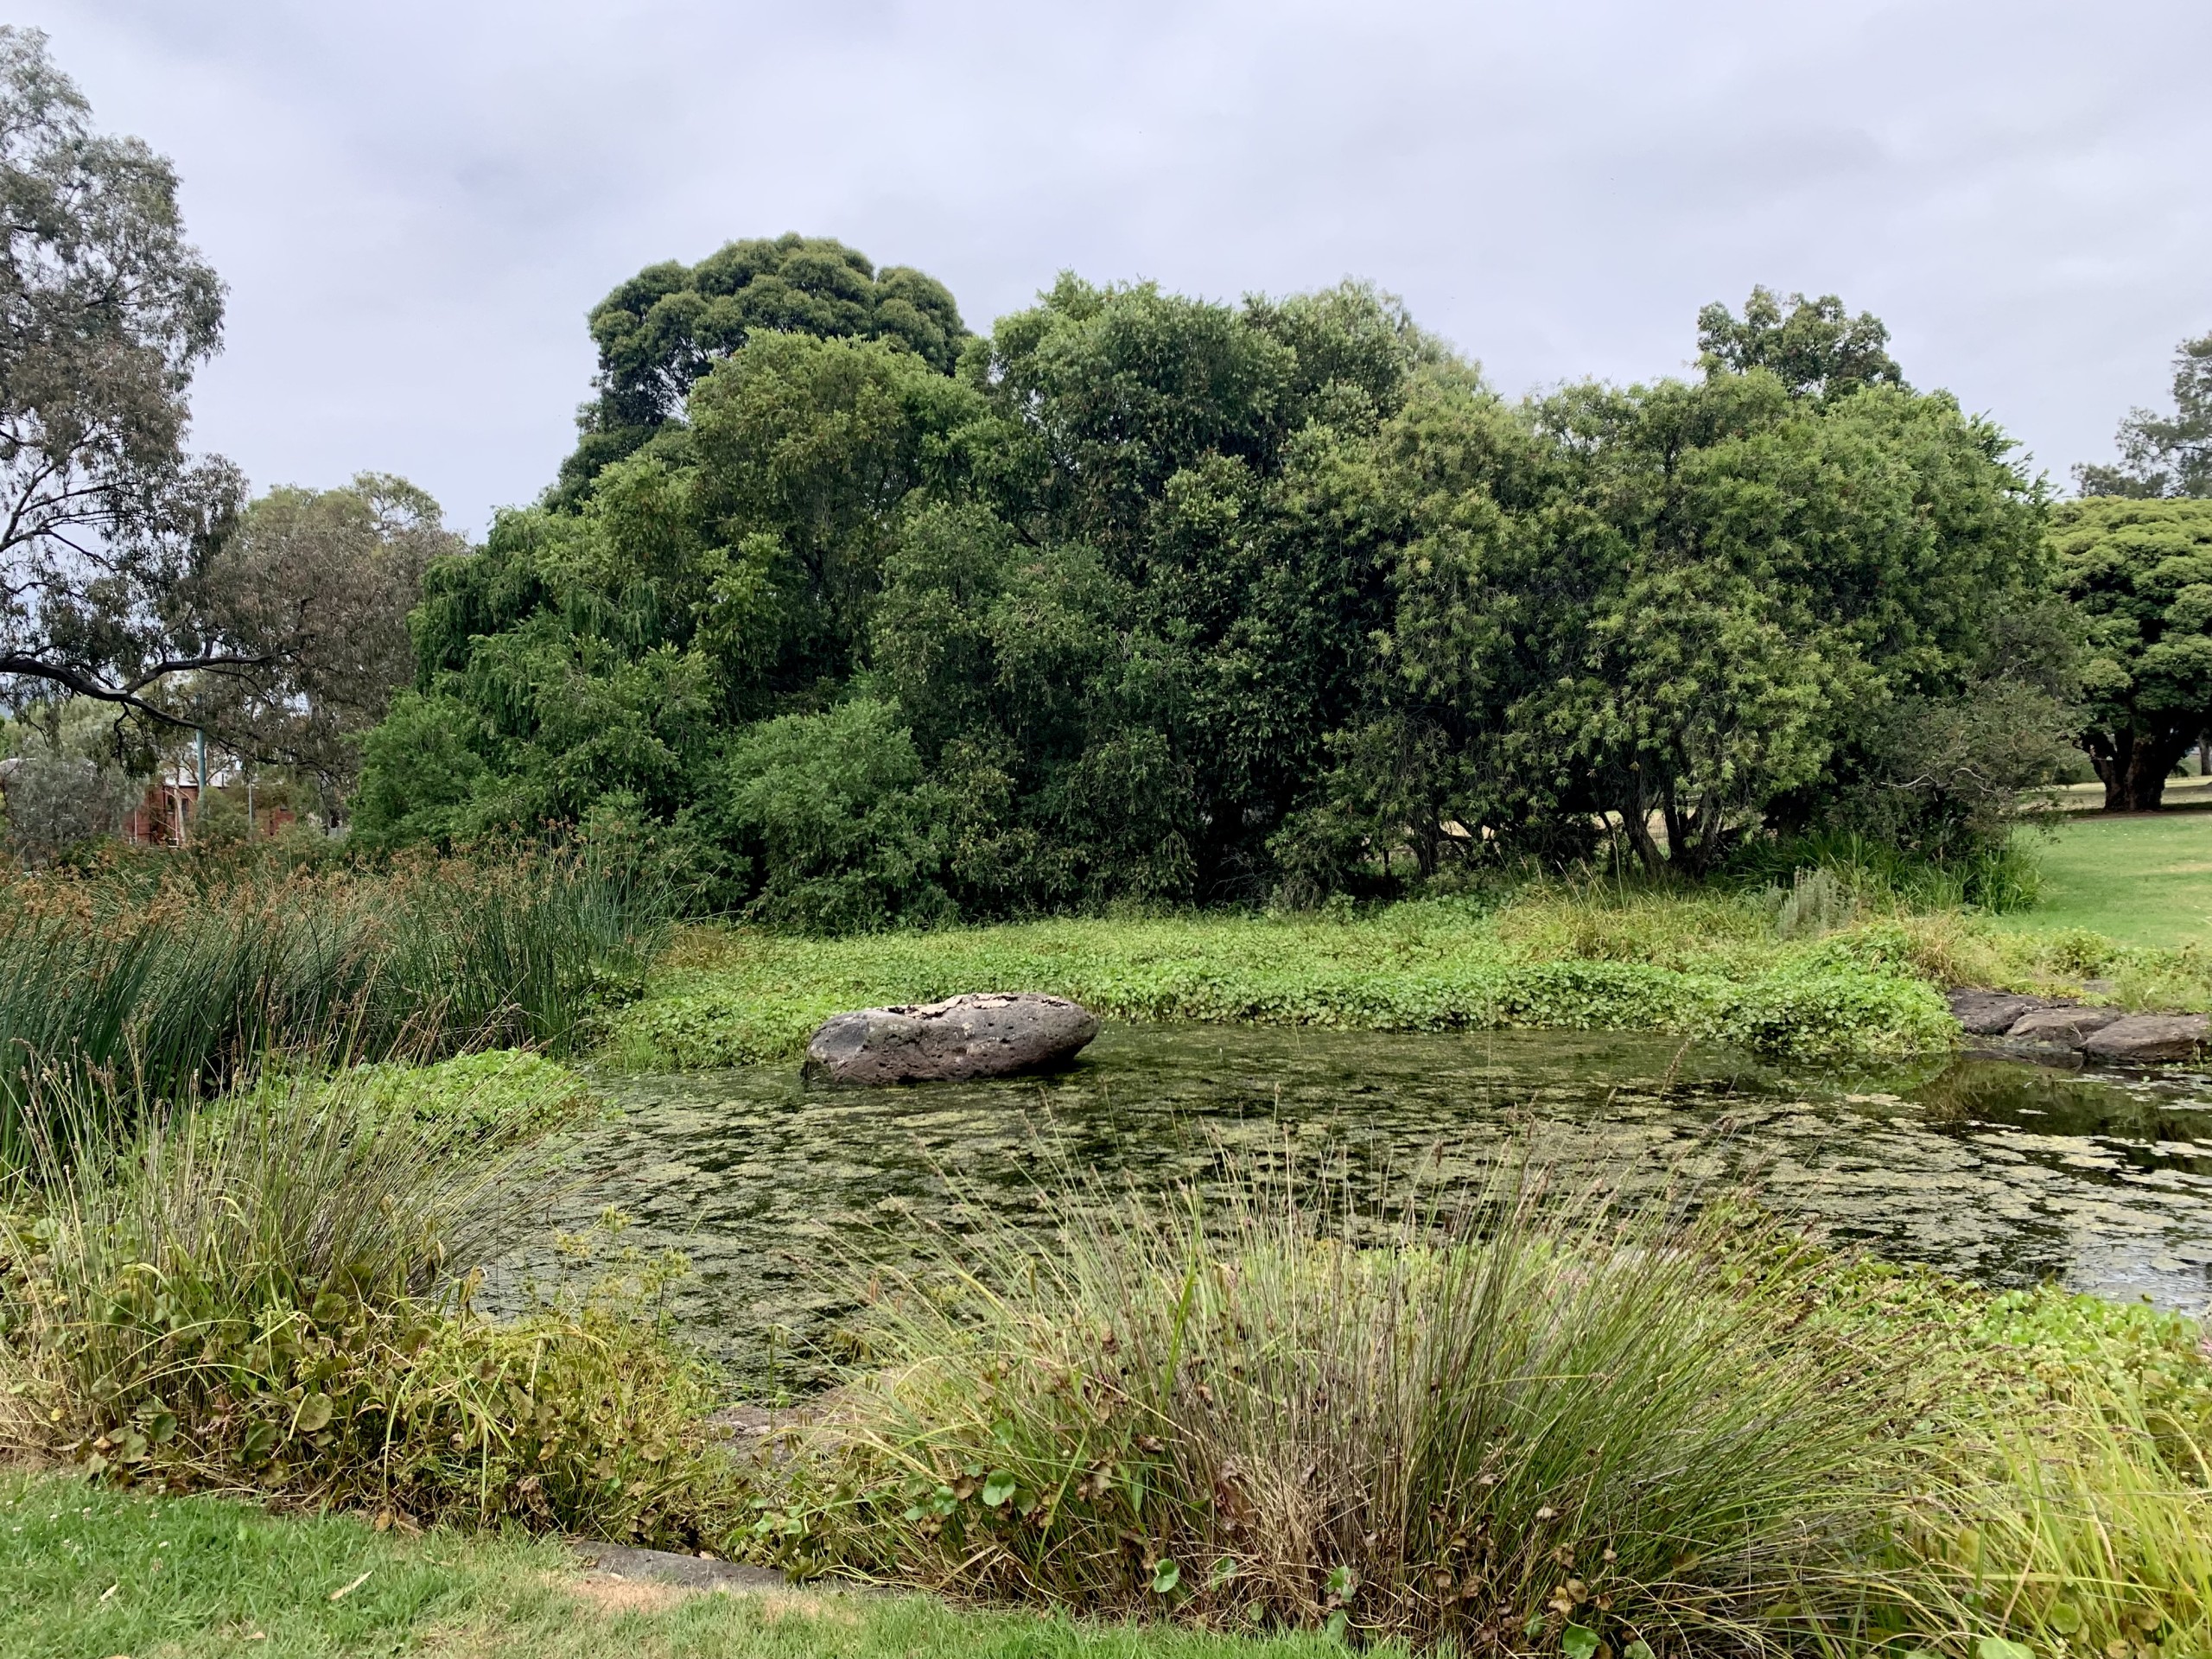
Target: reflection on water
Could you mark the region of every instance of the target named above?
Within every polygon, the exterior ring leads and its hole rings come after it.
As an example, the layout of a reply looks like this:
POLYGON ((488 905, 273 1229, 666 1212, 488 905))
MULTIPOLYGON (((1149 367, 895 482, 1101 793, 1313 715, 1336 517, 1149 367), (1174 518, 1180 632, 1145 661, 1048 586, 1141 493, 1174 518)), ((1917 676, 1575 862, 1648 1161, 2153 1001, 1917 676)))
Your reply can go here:
POLYGON ((1288 1147, 1332 1152, 1358 1167, 1407 1169, 1434 1158, 1450 1173, 1479 1173, 1516 1125, 1527 1124, 1544 1161, 1656 1174, 1681 1165, 1717 1176, 1754 1171, 1770 1199, 1882 1249, 1995 1285, 2058 1278, 2079 1287, 2202 1312, 2212 1262, 2212 1077, 2195 1073, 2133 1077, 1966 1060, 1886 1071, 1778 1070, 1723 1051, 1625 1034, 1525 1032, 1439 1036, 1233 1027, 1109 1027, 1071 1072, 1052 1077, 861 1092, 801 1085, 793 1066, 601 1080, 622 1116, 585 1136, 576 1156, 584 1185, 560 1213, 570 1227, 611 1203, 635 1218, 634 1242, 684 1250, 697 1269, 675 1300, 684 1328, 753 1381, 794 1376, 788 1357, 831 1315, 809 1272, 828 1235, 868 1236, 887 1249, 948 1201, 944 1172, 990 1202, 1027 1208, 1039 1173, 1067 1162, 1152 1183, 1206 1174, 1223 1145, 1262 1156, 1288 1147))

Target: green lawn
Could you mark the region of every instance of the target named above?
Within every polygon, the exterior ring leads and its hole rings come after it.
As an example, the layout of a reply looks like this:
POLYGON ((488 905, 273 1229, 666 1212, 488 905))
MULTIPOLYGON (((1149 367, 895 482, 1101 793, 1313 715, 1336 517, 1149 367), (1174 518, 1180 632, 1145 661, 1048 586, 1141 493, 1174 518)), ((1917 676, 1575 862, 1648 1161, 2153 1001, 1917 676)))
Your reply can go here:
POLYGON ((2033 911, 2009 918, 2011 925, 2031 929, 2083 927, 2129 944, 2170 947, 2196 942, 2212 944, 2212 812, 2184 810, 2151 815, 2083 815, 2062 821, 2052 841, 2037 836, 2031 844, 2044 872, 2044 899, 2033 911))
POLYGON ((559 1546, 518 1538, 381 1535, 355 1516, 272 1516, 257 1506, 208 1498, 137 1497, 58 1475, 0 1475, 0 1659, 191 1659, 216 1655, 282 1659, 423 1652, 453 1659, 500 1654, 521 1659, 590 1659, 618 1654, 639 1659, 1315 1659, 1341 1649, 1319 1637, 1240 1640, 1160 1627, 1084 1624, 1022 1614, 958 1612, 928 1597, 692 1593, 583 1577, 559 1546))

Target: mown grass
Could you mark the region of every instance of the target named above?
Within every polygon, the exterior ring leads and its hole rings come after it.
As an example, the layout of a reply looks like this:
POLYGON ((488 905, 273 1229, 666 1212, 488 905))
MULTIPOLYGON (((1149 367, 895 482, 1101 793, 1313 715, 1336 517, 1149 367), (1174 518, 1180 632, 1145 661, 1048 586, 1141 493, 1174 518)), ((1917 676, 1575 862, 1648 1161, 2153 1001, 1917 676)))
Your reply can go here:
POLYGON ((2212 812, 2199 809, 2136 815, 2078 814, 2055 820, 2050 836, 2033 835, 2028 847, 2042 872, 2039 902, 2034 908, 2008 919, 2009 925, 2032 931, 2085 929, 2134 947, 2212 949, 2212 812))
POLYGON ((644 1659, 1316 1659, 1339 1649, 1315 1637, 1242 1641, 1168 1627, 1091 1624, 1023 1613, 959 1612, 931 1598, 594 1592, 561 1546, 517 1535, 380 1533, 358 1516, 271 1514, 257 1504, 211 1497, 167 1498, 119 1491, 63 1474, 0 1473, 0 1656, 161 1656, 162 1659, 302 1659, 405 1652, 538 1659, 594 1659, 616 1653, 644 1659))

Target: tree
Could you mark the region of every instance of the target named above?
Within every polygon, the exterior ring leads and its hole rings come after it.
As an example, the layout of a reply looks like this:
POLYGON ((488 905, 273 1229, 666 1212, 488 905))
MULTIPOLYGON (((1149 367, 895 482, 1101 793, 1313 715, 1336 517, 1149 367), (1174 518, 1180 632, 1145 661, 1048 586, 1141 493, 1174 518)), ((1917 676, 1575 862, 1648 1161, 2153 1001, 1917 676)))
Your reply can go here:
POLYGON ((1753 289, 1739 320, 1717 301, 1700 309, 1697 321, 1700 361, 1708 377, 1720 373, 1741 374, 1760 367, 1772 372, 1794 396, 1837 397, 1875 385, 1904 385, 1902 372, 1887 351, 1887 327, 1869 312, 1849 317, 1840 298, 1832 295, 1808 301, 1802 293, 1790 295, 1787 314, 1776 293, 1758 285, 1753 289))
POLYGON ((7 226, 0 261, 0 673, 162 717, 157 689, 178 674, 244 672, 266 664, 266 652, 226 635, 207 617, 198 581, 230 524, 242 491, 237 472, 219 460, 188 461, 182 449, 191 377, 219 345, 222 285, 184 237, 171 166, 137 139, 95 134, 86 99, 49 60, 41 33, 0 27, 0 213, 7 226))
POLYGON ((2080 613, 2087 635, 2084 682, 2091 723, 2081 740, 2106 787, 2107 810, 2152 810, 2160 805, 2165 780, 2189 747, 2212 726, 2212 502, 2100 497, 2061 504, 2054 510, 2050 531, 2058 590, 2080 613))
POLYGON ((2176 412, 2164 418, 2145 409, 2135 409, 2120 424, 2117 437, 2123 456, 2118 466, 2078 464, 2073 471, 2082 495, 2139 498, 2212 496, 2212 333, 2181 342, 2174 359, 2171 387, 2176 412))
POLYGON ((422 696, 402 697, 369 749, 357 828, 373 841, 466 836, 507 823, 581 823, 602 798, 618 793, 665 823, 716 788, 716 762, 734 730, 776 714, 818 712, 862 669, 869 611, 910 494, 957 486, 963 429, 983 414, 978 395, 892 342, 767 334, 717 364, 693 387, 686 416, 605 471, 581 507, 542 506, 499 515, 483 552, 432 562, 412 624, 422 696))
POLYGON ((0 762, 0 793, 4 793, 6 842, 9 851, 27 864, 45 865, 116 832, 141 791, 124 761, 144 757, 119 753, 111 712, 84 698, 48 697, 28 708, 7 725, 7 758, 0 762))
POLYGON ((433 560, 466 552, 464 539, 443 528, 437 502, 402 478, 363 473, 345 487, 324 491, 281 487, 252 502, 209 563, 201 582, 207 608, 229 638, 252 642, 268 658, 268 669, 250 677, 211 676, 192 685, 170 707, 223 733, 226 745, 245 756, 312 773, 327 803, 349 793, 359 767, 359 741, 414 677, 414 655, 405 619, 420 597, 421 579, 433 560))
MULTIPOLYGON (((1768 366, 1758 339, 1719 342, 1708 308, 1705 380, 1633 387, 1576 386, 1514 411, 1462 391, 1415 400, 1387 437, 1403 454, 1413 495, 1380 670, 1358 735, 1340 740, 1330 813, 1371 823, 1370 846, 1392 839, 1378 817, 1396 815, 1424 868, 1452 847, 1560 856, 1601 816, 1649 868, 1705 873, 1744 837, 1787 817, 1818 817, 1834 794, 1838 759, 1884 708, 1904 698, 1955 699, 1999 611, 2040 582, 2039 503, 1992 426, 1964 416, 1948 396, 1914 394, 1869 353, 1883 333, 1872 318, 1859 318, 1834 353, 1799 353, 1787 379, 1768 366)), ((1779 308, 1753 296, 1753 332, 1779 330, 1779 308)), ((1814 320, 1841 318, 1840 303, 1823 300, 1814 320)))
POLYGON ((580 446, 563 465, 553 494, 558 505, 578 505, 603 467, 633 452, 661 428, 683 418, 690 391, 712 366, 759 335, 782 334, 899 342, 939 374, 950 373, 968 336, 950 293, 933 278, 907 266, 876 270, 865 256, 833 239, 786 234, 778 238, 734 241, 693 267, 672 261, 648 267, 613 290, 590 314, 589 327, 599 352, 598 397, 580 414, 580 446))
POLYGON ((590 491, 500 518, 483 553, 435 562, 413 621, 419 682, 372 736, 357 828, 377 839, 463 836, 496 823, 579 823, 620 805, 697 855, 717 900, 788 925, 867 926, 881 918, 1021 913, 1104 904, 1314 896, 1402 864, 1429 875, 1456 857, 1575 856, 1611 822, 1649 865, 1705 873, 1745 836, 1833 807, 1840 764, 1910 766, 1923 816, 1985 824, 1972 781, 2020 747, 1972 722, 1948 724, 2007 606, 2042 591, 2040 506, 1996 429, 1904 386, 1875 319, 1757 293, 1743 320, 1707 313, 1704 378, 1507 404, 1387 298, 1362 285, 1230 305, 1067 276, 940 372, 910 340, 862 336, 857 289, 803 328, 729 327, 725 354, 671 355, 658 335, 635 447, 599 469, 590 491), (1885 709, 1914 741, 1868 735, 1885 709))

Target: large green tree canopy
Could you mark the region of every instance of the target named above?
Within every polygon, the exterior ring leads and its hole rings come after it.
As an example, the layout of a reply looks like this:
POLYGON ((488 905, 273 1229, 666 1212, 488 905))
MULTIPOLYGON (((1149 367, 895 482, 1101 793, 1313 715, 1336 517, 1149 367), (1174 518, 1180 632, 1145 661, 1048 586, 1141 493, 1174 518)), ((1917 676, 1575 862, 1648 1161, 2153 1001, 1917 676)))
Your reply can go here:
POLYGON ((845 926, 1141 899, 1187 902, 1314 893, 1369 879, 1379 862, 1561 855, 1614 833, 1647 860, 1706 868, 1762 824, 1802 824, 1873 796, 1940 821, 1951 808, 1880 734, 1988 694, 1993 647, 2045 594, 2039 502, 1995 429, 1904 384, 1878 323, 1825 299, 1701 315, 1704 378, 1506 402, 1389 300, 1361 285, 1231 305, 1069 278, 963 348, 944 290, 827 243, 735 243, 710 281, 672 265, 645 272, 597 312, 607 451, 540 506, 502 515, 483 550, 434 563, 412 621, 418 680, 372 738, 356 823, 373 840, 465 837, 501 825, 620 820, 658 826, 712 899, 781 923, 845 926))
POLYGON ((937 371, 949 373, 968 337, 951 296, 942 284, 911 267, 875 268, 864 256, 832 239, 786 236, 734 242, 692 267, 674 261, 650 266, 616 288, 590 313, 589 327, 599 352, 598 397, 582 412, 580 447, 563 467, 557 494, 570 504, 581 499, 601 467, 630 453, 666 423, 682 417, 690 391, 712 365, 760 334, 796 334, 823 338, 893 340, 905 344, 937 371))
POLYGON ((2084 680, 2090 721, 2083 743, 2106 785, 2107 808, 2141 811, 2158 806, 2167 776, 2189 747, 2212 728, 2212 501, 2106 497, 2063 503, 2054 511, 2051 531, 2059 587, 2084 619, 2088 633, 2084 680))

